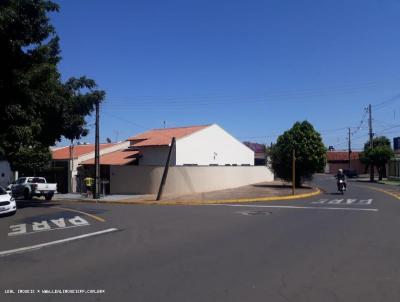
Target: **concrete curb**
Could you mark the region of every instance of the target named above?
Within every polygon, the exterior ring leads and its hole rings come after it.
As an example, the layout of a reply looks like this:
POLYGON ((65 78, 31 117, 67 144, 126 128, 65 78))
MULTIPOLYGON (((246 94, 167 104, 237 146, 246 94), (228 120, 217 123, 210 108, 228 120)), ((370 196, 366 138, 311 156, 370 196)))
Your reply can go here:
POLYGON ((228 199, 222 200, 188 200, 156 201, 152 200, 132 201, 129 202, 125 201, 105 201, 97 200, 99 201, 91 200, 64 200, 60 199, 56 201, 64 201, 77 202, 90 203, 113 204, 138 205, 198 205, 213 204, 236 203, 261 202, 275 201, 294 200, 312 197, 321 194, 322 191, 318 188, 314 188, 314 191, 310 193, 299 194, 295 195, 275 196, 264 197, 256 198, 228 199))

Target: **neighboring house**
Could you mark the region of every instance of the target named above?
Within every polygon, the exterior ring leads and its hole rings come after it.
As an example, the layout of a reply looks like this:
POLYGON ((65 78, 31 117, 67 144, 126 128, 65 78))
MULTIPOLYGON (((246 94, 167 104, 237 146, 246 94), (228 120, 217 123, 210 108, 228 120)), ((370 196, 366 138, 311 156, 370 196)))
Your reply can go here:
MULTIPOLYGON (((58 183, 58 191, 62 193, 71 192, 76 192, 79 183, 78 174, 78 168, 81 163, 94 158, 95 154, 95 144, 78 144, 78 145, 55 148, 52 149, 52 169, 47 173, 46 177, 53 181, 58 183)), ((122 142, 120 143, 114 143, 100 144, 100 155, 106 154, 129 147, 129 142, 122 142)))
POLYGON ((355 170, 358 174, 362 174, 366 173, 366 166, 360 160, 360 153, 362 152, 356 151, 352 151, 350 155, 350 166, 349 163, 349 156, 348 151, 327 151, 327 162, 325 170, 326 173, 335 174, 337 173, 339 169, 348 169, 355 170))
POLYGON ((176 137, 176 143, 172 152, 170 165, 174 166, 189 165, 215 166, 216 165, 254 165, 254 152, 215 123, 211 125, 171 128, 154 129, 135 136, 128 139, 130 143, 130 148, 139 152, 139 160, 138 165, 165 165, 165 164, 172 138, 176 137))
POLYGON ((400 179, 400 159, 396 154, 395 158, 394 158, 390 160, 388 165, 389 167, 388 172, 389 170, 388 177, 388 178, 392 179, 396 179, 396 180, 400 179))
POLYGON ((4 160, 0 160, 0 186, 4 187, 4 188, 13 181, 15 176, 11 169, 8 161, 4 160))
MULTIPOLYGON (((119 150, 101 155, 99 160, 100 166, 101 187, 101 191, 107 194, 111 193, 110 192, 110 166, 122 166, 137 165, 139 161, 139 152, 128 148, 126 149, 119 150)), ((93 176, 95 172, 95 158, 90 159, 80 163, 81 166, 78 169, 78 174, 80 177, 78 180, 77 191, 84 191, 83 186, 81 182, 86 176, 93 176)), ((129 145, 129 142, 126 142, 126 145, 129 145)))
POLYGON ((243 144, 244 144, 252 150, 254 151, 254 165, 259 166, 265 166, 266 164, 266 156, 267 158, 266 151, 266 146, 263 144, 256 143, 250 142, 243 142, 243 144))
POLYGON ((394 158, 393 158, 389 161, 388 168, 388 178, 397 180, 400 179, 400 137, 394 137, 393 140, 394 158))

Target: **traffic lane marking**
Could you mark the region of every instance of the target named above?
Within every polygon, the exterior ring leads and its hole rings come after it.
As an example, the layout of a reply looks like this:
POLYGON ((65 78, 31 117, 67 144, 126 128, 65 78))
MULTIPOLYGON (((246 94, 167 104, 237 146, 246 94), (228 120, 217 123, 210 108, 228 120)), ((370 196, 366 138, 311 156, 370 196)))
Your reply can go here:
POLYGON ((45 247, 66 243, 77 240, 86 238, 100 235, 118 231, 117 227, 91 233, 89 233, 81 235, 53 241, 39 244, 20 248, 10 250, 0 251, 0 257, 23 253, 26 252, 38 250, 45 247))
POLYGON ((341 207, 333 207, 303 206, 287 206, 281 205, 283 206, 277 205, 254 205, 234 204, 210 204, 207 206, 219 206, 236 207, 240 207, 267 208, 288 209, 295 209, 316 210, 327 210, 348 211, 357 211, 374 212, 378 212, 379 210, 380 209, 370 208, 363 208, 341 207))
POLYGON ((367 187, 369 189, 380 192, 384 193, 393 197, 399 200, 400 200, 400 192, 398 191, 392 190, 394 191, 390 191, 382 189, 369 186, 356 186, 360 188, 362 187, 363 188, 367 187))
POLYGON ((327 204, 336 205, 357 205, 355 206, 362 205, 371 205, 373 201, 373 199, 372 198, 368 199, 347 198, 337 198, 335 199, 321 199, 317 201, 313 201, 310 203, 315 204, 319 204, 323 205, 327 204))
POLYGON ((93 219, 97 220, 98 221, 103 222, 107 221, 105 219, 93 214, 92 214, 82 211, 69 208, 60 207, 56 206, 54 206, 50 208, 52 208, 64 210, 68 211, 82 214, 92 218, 93 219))
POLYGON ((66 219, 62 217, 57 219, 44 220, 36 222, 12 225, 8 228, 12 230, 8 234, 9 237, 21 235, 25 235, 39 233, 49 231, 59 230, 79 227, 88 226, 90 225, 88 221, 79 216, 74 216, 76 217, 66 219))

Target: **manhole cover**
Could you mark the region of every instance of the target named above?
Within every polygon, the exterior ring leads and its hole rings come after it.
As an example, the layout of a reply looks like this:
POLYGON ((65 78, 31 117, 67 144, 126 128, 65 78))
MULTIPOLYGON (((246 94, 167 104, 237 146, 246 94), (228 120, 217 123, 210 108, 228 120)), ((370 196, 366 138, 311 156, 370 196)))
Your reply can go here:
POLYGON ((268 215, 272 214, 272 212, 266 211, 241 211, 237 213, 239 213, 239 214, 247 216, 266 215, 268 215))

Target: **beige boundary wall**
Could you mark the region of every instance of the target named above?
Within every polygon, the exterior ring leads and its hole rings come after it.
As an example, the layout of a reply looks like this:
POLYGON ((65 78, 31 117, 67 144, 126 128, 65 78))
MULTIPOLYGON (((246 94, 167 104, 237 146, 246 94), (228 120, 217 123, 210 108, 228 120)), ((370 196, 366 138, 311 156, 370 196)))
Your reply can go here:
MULTIPOLYGON (((165 194, 186 194, 212 191, 232 188, 262 182, 273 181, 273 174, 270 169, 264 166, 174 166, 169 168, 168 176, 164 190, 165 194)), ((159 187, 164 167, 158 166, 110 166, 110 194, 153 194, 158 192, 159 187)))

